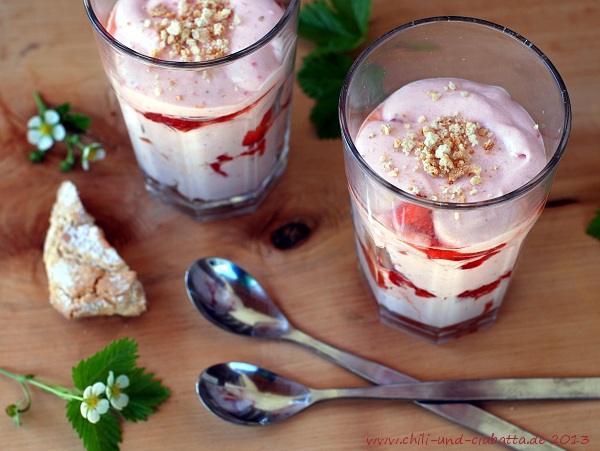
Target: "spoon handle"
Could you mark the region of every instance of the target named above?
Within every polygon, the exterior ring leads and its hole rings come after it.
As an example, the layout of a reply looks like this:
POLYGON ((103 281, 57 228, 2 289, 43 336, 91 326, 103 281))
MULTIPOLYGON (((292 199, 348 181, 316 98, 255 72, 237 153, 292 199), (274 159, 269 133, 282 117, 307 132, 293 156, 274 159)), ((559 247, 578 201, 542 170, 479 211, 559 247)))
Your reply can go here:
POLYGON ((585 400, 600 399, 600 377, 585 377, 581 378, 519 378, 464 380, 452 380, 410 383, 406 384, 318 390, 316 398, 329 399, 335 398, 415 400, 439 402, 482 401, 514 401, 537 400, 585 400))
MULTIPOLYGON (((415 401, 417 405, 427 410, 487 437, 517 437, 528 443, 538 443, 535 448, 541 451, 556 451, 565 449, 552 444, 547 440, 542 439, 539 435, 533 434, 474 405, 466 403, 427 403, 415 401)), ((347 352, 316 339, 299 330, 291 328, 280 338, 297 343, 340 366, 375 384, 381 385, 400 384, 420 381, 407 375, 380 364, 347 352)), ((532 445, 511 444, 506 447, 521 451, 531 450, 532 445)))

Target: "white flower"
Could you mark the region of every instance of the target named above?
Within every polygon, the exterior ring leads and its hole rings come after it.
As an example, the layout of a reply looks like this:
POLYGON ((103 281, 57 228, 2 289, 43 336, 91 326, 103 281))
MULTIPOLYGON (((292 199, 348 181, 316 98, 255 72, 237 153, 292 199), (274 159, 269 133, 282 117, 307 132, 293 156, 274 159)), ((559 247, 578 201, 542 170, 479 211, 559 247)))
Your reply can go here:
POLYGON ((85 146, 82 151, 82 156, 81 161, 83 169, 87 171, 89 168, 89 162, 98 161, 104 159, 106 155, 106 153, 99 143, 92 143, 85 146))
POLYGON ((101 415, 107 412, 109 408, 109 404, 108 400, 98 397, 105 392, 106 387, 102 382, 98 382, 93 385, 86 388, 83 394, 83 402, 81 403, 80 410, 83 417, 87 419, 92 423, 96 424, 99 420, 101 415))
POLYGON ((27 138, 30 143, 37 146, 40 151, 45 151, 51 148, 54 143, 64 140, 66 136, 66 131, 64 127, 60 122, 60 116, 55 110, 47 109, 42 115, 32 117, 28 122, 28 127, 27 138))
POLYGON ((130 383, 129 379, 126 375, 122 375, 118 376, 115 381, 114 373, 110 370, 107 382, 106 391, 106 395, 110 401, 110 403, 115 409, 120 410, 127 406, 129 399, 128 395, 122 392, 122 390, 128 387, 130 383))

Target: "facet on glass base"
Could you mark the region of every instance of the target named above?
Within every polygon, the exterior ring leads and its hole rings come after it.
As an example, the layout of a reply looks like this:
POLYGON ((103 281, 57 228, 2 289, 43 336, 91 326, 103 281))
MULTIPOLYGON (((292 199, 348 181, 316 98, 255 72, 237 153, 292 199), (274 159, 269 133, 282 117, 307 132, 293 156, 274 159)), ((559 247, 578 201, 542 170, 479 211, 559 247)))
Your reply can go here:
POLYGON ((440 328, 430 326, 392 312, 383 306, 377 305, 380 320, 383 324, 412 335, 432 342, 436 344, 441 344, 455 339, 462 336, 489 328, 495 323, 497 315, 499 309, 492 310, 470 320, 449 326, 440 328))

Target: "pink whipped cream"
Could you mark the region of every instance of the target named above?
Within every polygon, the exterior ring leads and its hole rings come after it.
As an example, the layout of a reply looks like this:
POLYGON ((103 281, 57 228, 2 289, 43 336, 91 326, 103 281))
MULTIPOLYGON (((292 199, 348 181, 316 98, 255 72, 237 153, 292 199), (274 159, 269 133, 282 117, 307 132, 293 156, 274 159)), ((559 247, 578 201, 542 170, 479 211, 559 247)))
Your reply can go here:
POLYGON ((448 202, 478 202, 501 196, 515 190, 536 176, 546 164, 543 142, 535 124, 527 112, 503 88, 457 79, 425 79, 408 84, 394 93, 367 119, 356 140, 356 145, 366 162, 387 181, 407 192, 434 200, 448 202), (462 153, 454 158, 452 153, 462 153))
MULTIPOLYGON (((383 320, 437 341, 488 325, 492 322, 506 290, 523 240, 541 212, 541 207, 519 203, 474 211, 431 209, 403 202, 390 203, 390 198, 383 192, 371 194, 367 210, 363 199, 354 199, 353 206, 359 260, 376 299, 383 320)), ((357 148, 367 163, 388 182, 416 196, 442 202, 465 203, 488 200, 511 192, 534 178, 547 163, 543 143, 536 125, 529 115, 504 89, 465 80, 442 78, 416 81, 401 88, 384 101, 365 121, 355 141, 357 148)))
MULTIPOLYGON (((130 62, 124 59, 109 76, 117 93, 133 146, 144 176, 155 184, 171 189, 184 199, 194 202, 210 202, 242 195, 263 189, 269 178, 284 166, 288 145, 289 110, 293 83, 292 75, 295 35, 287 39, 276 37, 262 47, 231 64, 203 69, 173 69, 130 62)), ((207 61, 223 57, 247 48, 269 33, 283 16, 284 10, 275 0, 196 0, 117 0, 106 29, 118 41, 141 54, 163 60, 190 62, 207 61)))
MULTIPOLYGON (((218 10, 224 16, 221 33, 216 36, 212 30, 210 37, 205 37, 208 43, 202 44, 204 32, 196 30, 214 29, 217 22, 214 18, 217 13, 203 13, 209 8, 197 7, 200 17, 193 18, 194 14, 190 13, 191 5, 215 2, 198 0, 169 1, 161 0, 119 0, 115 5, 108 24, 108 30, 116 40, 141 54, 165 60, 193 62, 210 60, 243 50, 256 42, 273 29, 285 12, 274 0, 230 0, 218 2, 227 7, 218 10), (188 16, 191 23, 188 38, 183 37, 186 20, 188 16), (187 39, 195 40, 195 44, 186 45, 187 39), (202 47, 212 47, 214 51, 203 51, 202 47), (206 25, 195 28, 196 23, 206 25)), ((263 51, 256 52, 242 62, 209 74, 200 72, 198 77, 189 78, 188 74, 170 72, 168 77, 159 77, 149 85, 145 81, 149 75, 138 73, 127 79, 130 88, 159 102, 162 108, 166 107, 183 116, 197 112, 197 108, 203 108, 203 115, 221 115, 223 105, 237 105, 256 91, 264 88, 264 84, 280 70, 283 50, 281 41, 275 41, 263 51)), ((163 115, 170 112, 162 110, 163 115)))

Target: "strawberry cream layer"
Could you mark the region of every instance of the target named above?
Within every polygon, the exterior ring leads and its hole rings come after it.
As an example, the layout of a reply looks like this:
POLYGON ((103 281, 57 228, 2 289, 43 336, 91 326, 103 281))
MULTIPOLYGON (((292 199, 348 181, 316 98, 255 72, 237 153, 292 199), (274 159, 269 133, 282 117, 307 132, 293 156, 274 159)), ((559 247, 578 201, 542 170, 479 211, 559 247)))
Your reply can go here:
MULTIPOLYGON (((285 163, 288 144, 288 128, 291 97, 293 64, 284 63, 294 51, 294 36, 285 39, 278 37, 252 53, 229 64, 216 67, 178 69, 133 63, 125 59, 110 76, 117 93, 137 159, 145 176, 161 186, 171 188, 187 200, 208 202, 244 194, 259 189, 272 174, 285 163)), ((141 54, 163 60, 190 62, 208 61, 223 57, 249 47, 272 30, 284 14, 284 9, 273 0, 168 0, 117 0, 106 29, 118 41, 141 54)))
MULTIPOLYGON (((520 204, 514 207, 504 205, 473 211, 454 209, 431 209, 406 202, 392 201, 384 195, 374 197, 368 205, 355 197, 353 213, 357 231, 364 231, 357 237, 360 262, 379 304, 382 316, 392 323, 398 323, 421 334, 436 336, 474 330, 494 316, 502 300, 515 264, 521 242, 541 212, 542 204, 529 209, 520 204)), ((356 147, 369 165, 388 182, 413 195, 435 201, 459 204, 489 200, 514 191, 537 175, 546 164, 543 142, 535 124, 529 115, 504 89, 459 79, 425 79, 405 86, 393 94, 367 118, 356 139, 356 147)))

